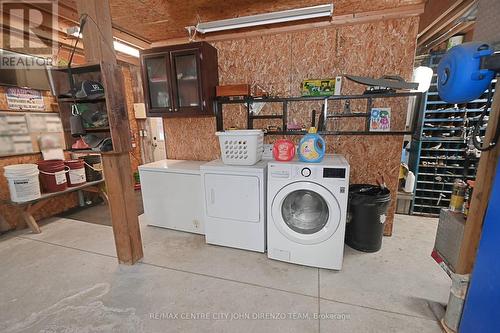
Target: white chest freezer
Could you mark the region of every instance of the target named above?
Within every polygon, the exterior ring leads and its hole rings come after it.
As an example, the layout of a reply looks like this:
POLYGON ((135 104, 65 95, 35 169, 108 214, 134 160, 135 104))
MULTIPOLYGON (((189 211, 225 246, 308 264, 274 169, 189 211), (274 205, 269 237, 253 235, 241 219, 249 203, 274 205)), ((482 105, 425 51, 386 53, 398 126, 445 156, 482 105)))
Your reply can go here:
POLYGON ((167 228, 200 234, 204 234, 203 199, 201 180, 200 165, 207 163, 202 161, 168 160, 159 161, 139 166, 140 177, 144 209, 144 217, 149 225, 167 228))

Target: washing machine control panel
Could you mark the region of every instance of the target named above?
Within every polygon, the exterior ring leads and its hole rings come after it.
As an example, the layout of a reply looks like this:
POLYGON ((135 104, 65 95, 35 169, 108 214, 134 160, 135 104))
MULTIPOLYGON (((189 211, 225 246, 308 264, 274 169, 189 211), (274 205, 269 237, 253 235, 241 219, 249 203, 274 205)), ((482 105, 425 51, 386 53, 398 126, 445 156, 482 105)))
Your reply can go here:
POLYGON ((331 167, 319 165, 304 165, 296 164, 298 165, 284 164, 271 164, 268 168, 271 178, 280 179, 305 179, 316 180, 327 179, 344 181, 346 177, 346 168, 341 168, 331 167))
POLYGON ((272 164, 268 166, 268 171, 271 177, 271 178, 288 179, 290 178, 291 174, 291 167, 290 165, 282 164, 284 165, 276 164, 272 164))

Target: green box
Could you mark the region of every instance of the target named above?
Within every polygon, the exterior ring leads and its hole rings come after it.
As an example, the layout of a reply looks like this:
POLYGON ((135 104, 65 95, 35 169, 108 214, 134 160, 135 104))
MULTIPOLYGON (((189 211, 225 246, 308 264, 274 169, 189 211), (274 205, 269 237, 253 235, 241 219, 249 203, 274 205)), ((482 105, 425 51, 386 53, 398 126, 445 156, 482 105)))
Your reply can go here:
POLYGON ((335 89, 335 79, 309 79, 303 81, 301 87, 302 96, 330 96, 334 95, 335 89))

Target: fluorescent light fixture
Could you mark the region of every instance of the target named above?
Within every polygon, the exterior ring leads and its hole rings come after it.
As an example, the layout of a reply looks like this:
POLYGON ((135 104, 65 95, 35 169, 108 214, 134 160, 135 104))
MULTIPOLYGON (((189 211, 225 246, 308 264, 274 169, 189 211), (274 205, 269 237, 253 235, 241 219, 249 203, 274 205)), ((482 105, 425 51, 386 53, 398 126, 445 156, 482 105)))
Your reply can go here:
MULTIPOLYGON (((136 48, 124 43, 114 40, 113 42, 113 46, 116 51, 132 56, 138 58, 140 57, 140 53, 139 49, 136 48)), ((74 26, 67 29, 67 32, 68 36, 76 37, 77 38, 81 38, 83 37, 78 26, 74 26)))
POLYGON ((140 57, 140 53, 138 49, 121 42, 115 40, 114 42, 113 40, 113 45, 115 50, 122 53, 138 58, 140 57))
POLYGON ((334 8, 333 3, 328 4, 302 8, 268 13, 241 17, 230 19, 221 20, 203 23, 198 23, 196 27, 197 31, 203 34, 213 32, 234 29, 264 25, 308 19, 324 17, 332 17, 334 8))

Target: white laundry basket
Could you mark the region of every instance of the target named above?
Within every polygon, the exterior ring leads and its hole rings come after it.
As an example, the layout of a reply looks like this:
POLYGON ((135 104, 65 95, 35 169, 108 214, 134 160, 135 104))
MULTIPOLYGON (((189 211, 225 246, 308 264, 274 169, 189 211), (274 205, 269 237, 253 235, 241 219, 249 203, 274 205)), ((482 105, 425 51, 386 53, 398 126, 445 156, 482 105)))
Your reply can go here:
POLYGON ((262 158, 264 148, 263 143, 263 138, 264 134, 262 130, 230 130, 232 131, 220 132, 215 132, 219 140, 221 152, 222 160, 224 164, 235 165, 253 165, 261 160, 262 158))

